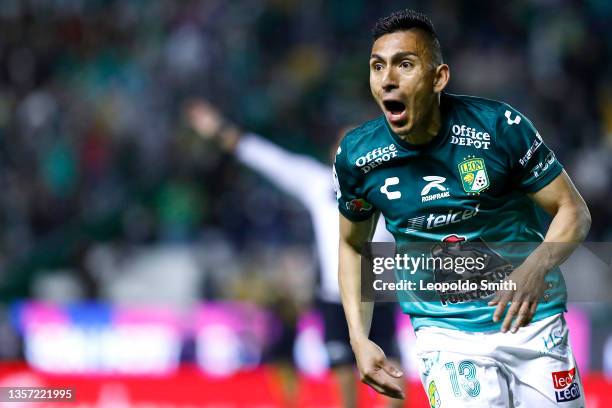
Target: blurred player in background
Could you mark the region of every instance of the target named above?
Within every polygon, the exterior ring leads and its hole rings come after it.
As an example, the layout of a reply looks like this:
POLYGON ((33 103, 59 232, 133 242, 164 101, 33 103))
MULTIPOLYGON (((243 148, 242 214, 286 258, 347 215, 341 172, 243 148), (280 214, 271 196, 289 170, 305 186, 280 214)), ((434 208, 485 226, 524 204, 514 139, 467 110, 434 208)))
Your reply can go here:
MULTIPOLYGON (((240 162, 262 175, 283 191, 297 199, 309 211, 314 228, 315 241, 319 262, 320 275, 318 293, 318 307, 323 317, 325 342, 330 364, 340 385, 343 407, 357 407, 356 391, 355 360, 350 346, 346 321, 340 300, 338 281, 337 245, 339 239, 337 225, 338 215, 330 164, 323 164, 308 156, 289 152, 253 133, 242 131, 210 104, 204 101, 194 101, 187 106, 186 113, 190 124, 202 138, 215 142, 225 151, 234 154, 240 162)), ((399 361, 399 352, 396 342, 395 303, 381 303, 375 307, 371 336, 374 341, 379 344, 392 360, 399 361)), ((375 241, 392 242, 393 238, 386 229, 382 218, 376 227, 375 241)), ((397 400, 389 399, 390 405, 401 405, 397 400)), ((336 153, 335 147, 330 157, 336 153)))
MULTIPOLYGON (((401 308, 411 316, 416 335, 421 377, 432 407, 507 407, 511 406, 584 408, 584 392, 568 340, 568 331, 563 314, 567 295, 559 266, 585 237, 591 224, 588 208, 562 167, 529 120, 506 103, 474 97, 453 95, 443 92, 449 80, 449 66, 443 63, 439 41, 430 20, 422 14, 406 9, 376 22, 369 66, 371 93, 384 114, 349 132, 341 142, 334 167, 339 186, 340 236, 340 286, 354 351, 363 381, 385 395, 401 398, 403 393, 392 381, 402 375, 368 337, 373 303, 361 303, 360 252, 381 212, 401 251, 407 254, 415 242, 447 243, 460 246, 462 242, 509 242, 536 243, 537 248, 501 281, 514 282, 516 288, 497 292, 474 291, 467 300, 455 302, 419 301, 415 294, 406 292, 401 308), (553 217, 546 231, 537 213, 540 207, 553 217), (541 338, 555 338, 554 347, 543 347, 541 338)), ((410 279, 431 282, 432 272, 423 268, 410 279)))

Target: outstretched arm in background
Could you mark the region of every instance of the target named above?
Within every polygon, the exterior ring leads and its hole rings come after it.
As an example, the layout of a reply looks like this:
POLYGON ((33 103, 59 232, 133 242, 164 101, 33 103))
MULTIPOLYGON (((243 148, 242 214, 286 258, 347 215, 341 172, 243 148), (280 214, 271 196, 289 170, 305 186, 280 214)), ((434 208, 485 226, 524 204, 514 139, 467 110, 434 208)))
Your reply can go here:
POLYGON ((235 154, 241 162, 259 173, 282 190, 294 196, 303 203, 307 204, 312 200, 313 190, 322 187, 318 185, 323 181, 325 186, 329 186, 329 168, 310 157, 293 153, 283 149, 261 137, 249 132, 245 132, 226 118, 215 108, 211 104, 204 101, 194 101, 187 105, 186 114, 190 124, 201 138, 215 142, 226 152, 235 154))

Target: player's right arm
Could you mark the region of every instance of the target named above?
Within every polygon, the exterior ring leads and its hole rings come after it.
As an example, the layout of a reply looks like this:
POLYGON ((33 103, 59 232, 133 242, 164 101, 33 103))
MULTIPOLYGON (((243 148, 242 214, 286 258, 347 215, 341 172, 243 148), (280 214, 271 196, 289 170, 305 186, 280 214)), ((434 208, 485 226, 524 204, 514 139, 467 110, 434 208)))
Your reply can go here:
POLYGON ((351 342, 358 343, 368 338, 372 318, 373 302, 361 302, 361 277, 360 273, 361 263, 361 248, 371 239, 373 230, 378 217, 375 215, 365 221, 354 222, 340 214, 339 268, 339 273, 338 277, 343 306, 347 320, 351 342))
POLYGON ((382 349, 368 338, 373 312, 373 302, 361 302, 361 249, 365 243, 371 240, 378 217, 377 213, 365 221, 355 222, 340 214, 339 267, 339 282, 341 296, 349 331, 351 345, 355 355, 360 375, 361 381, 369 385, 380 393, 395 398, 405 398, 402 389, 396 382, 403 374, 388 361, 382 349))
POLYGON ((361 174, 351 165, 346 144, 341 143, 336 155, 333 169, 334 185, 338 202, 339 216, 339 256, 338 277, 342 302, 347 321, 352 349, 355 355, 362 382, 366 383, 380 393, 395 398, 404 398, 404 393, 398 383, 402 373, 389 362, 381 348, 368 339, 374 303, 361 301, 361 252, 365 243, 371 240, 380 214, 373 205, 366 201, 360 188, 362 184, 361 174))

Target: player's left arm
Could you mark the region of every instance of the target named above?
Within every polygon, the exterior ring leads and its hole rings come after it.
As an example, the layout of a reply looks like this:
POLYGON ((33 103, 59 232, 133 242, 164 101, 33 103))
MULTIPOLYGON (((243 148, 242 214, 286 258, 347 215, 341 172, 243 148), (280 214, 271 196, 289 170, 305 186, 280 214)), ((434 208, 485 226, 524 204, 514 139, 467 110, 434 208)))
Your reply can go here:
MULTIPOLYGON (((554 257, 548 256, 543 259, 550 268, 557 266, 567 259, 576 246, 586 238, 591 224, 591 217, 586 203, 565 171, 562 171, 552 182, 536 192, 527 195, 553 218, 544 239, 544 243, 563 243, 568 244, 560 246, 559 251, 564 256, 554 257)), ((557 250, 556 245, 543 245, 551 248, 556 254, 557 250)))
POLYGON ((556 178, 538 191, 527 194, 531 199, 553 217, 542 244, 537 247, 526 259, 522 265, 512 274, 512 280, 517 281, 517 289, 514 293, 506 292, 489 304, 497 306, 493 317, 493 321, 499 321, 508 302, 512 301, 502 325, 502 332, 509 330, 513 319, 517 317, 511 331, 516 332, 519 327, 528 325, 535 314, 538 302, 546 289, 545 277, 547 273, 564 262, 581 242, 585 239, 591 224, 591 219, 588 207, 565 171, 562 171, 556 178))
POLYGON ((584 240, 590 227, 590 216, 587 206, 554 154, 547 146, 534 125, 528 118, 510 106, 504 104, 498 112, 496 133, 498 146, 507 164, 507 170, 514 188, 524 193, 553 217, 543 242, 507 278, 515 285, 515 289, 498 292, 493 301, 488 304, 497 306, 493 314, 493 319, 496 323, 504 317, 501 330, 505 332, 509 330, 511 325, 513 333, 520 327, 529 324, 536 313, 537 305, 547 288, 546 275, 569 257, 578 244, 584 240), (510 301, 511 303, 505 317, 504 312, 510 301))

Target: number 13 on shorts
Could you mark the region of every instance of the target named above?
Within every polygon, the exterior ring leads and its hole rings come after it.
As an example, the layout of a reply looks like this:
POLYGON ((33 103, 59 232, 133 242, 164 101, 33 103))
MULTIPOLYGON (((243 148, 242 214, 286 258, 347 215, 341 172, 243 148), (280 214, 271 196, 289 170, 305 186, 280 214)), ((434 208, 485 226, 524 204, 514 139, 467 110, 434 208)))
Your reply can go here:
POLYGON ((467 360, 462 360, 456 368, 454 361, 448 362, 444 364, 445 369, 447 370, 455 397, 461 397, 461 393, 464 392, 471 397, 477 397, 480 393, 480 383, 476 377, 476 367, 473 361, 467 360), (461 388, 459 385, 459 378, 461 378, 461 388))
POLYGON ((448 353, 444 353, 446 358, 441 358, 440 352, 433 352, 421 357, 422 368, 421 373, 421 378, 428 397, 429 403, 431 408, 456 407, 508 407, 508 386, 498 372, 499 368, 492 364, 484 364, 460 356, 450 359, 448 353))

